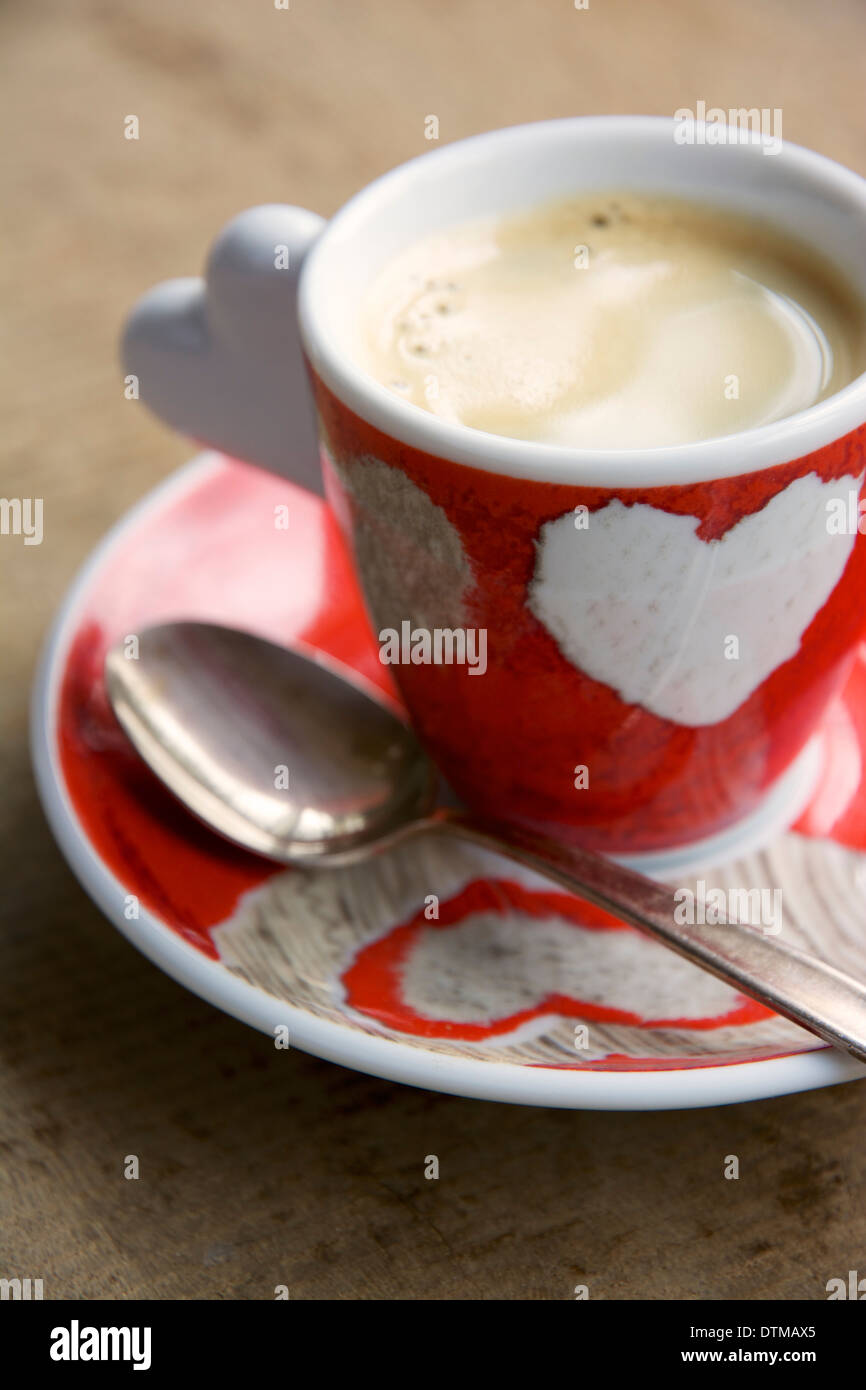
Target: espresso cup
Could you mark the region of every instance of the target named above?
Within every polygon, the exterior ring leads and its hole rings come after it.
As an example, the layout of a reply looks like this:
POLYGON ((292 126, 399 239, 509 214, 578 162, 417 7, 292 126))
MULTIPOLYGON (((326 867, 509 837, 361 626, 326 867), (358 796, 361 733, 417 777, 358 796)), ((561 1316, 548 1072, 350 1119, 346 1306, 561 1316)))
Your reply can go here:
POLYGON ((421 739, 460 798, 482 813, 542 829, 559 839, 658 866, 725 844, 732 852, 796 816, 816 767, 813 738, 827 704, 842 687, 866 625, 866 522, 859 507, 866 467, 866 375, 808 410, 741 433, 668 447, 584 450, 473 431, 403 401, 358 366, 357 335, 364 295, 377 272, 408 245, 447 226, 593 190, 619 189, 705 202, 793 232, 836 266, 866 301, 866 182, 828 159, 787 143, 771 150, 759 139, 704 142, 697 124, 685 145, 675 120, 604 116, 547 122, 476 136, 417 158, 367 186, 327 224, 300 209, 272 206, 241 215, 217 239, 204 281, 173 281, 154 290, 132 311, 124 357, 145 401, 172 424, 213 446, 319 489, 313 462, 318 445, 325 491, 351 547, 377 641, 421 739))

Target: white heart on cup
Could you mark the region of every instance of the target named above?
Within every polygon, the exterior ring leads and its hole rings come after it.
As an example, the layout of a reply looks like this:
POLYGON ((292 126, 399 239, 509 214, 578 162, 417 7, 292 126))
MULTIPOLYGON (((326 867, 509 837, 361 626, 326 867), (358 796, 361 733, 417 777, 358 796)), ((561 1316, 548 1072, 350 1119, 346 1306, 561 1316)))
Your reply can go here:
POLYGON ((811 473, 792 482, 757 512, 740 519, 721 539, 706 541, 698 537, 699 517, 675 515, 640 502, 629 506, 616 499, 589 515, 585 529, 578 529, 571 511, 541 526, 527 604, 575 668, 614 689, 625 703, 640 705, 660 717, 690 727, 712 725, 731 716, 774 670, 797 653, 805 632, 834 589, 847 565, 856 535, 830 534, 828 504, 846 501, 862 480, 846 476, 828 483, 811 473))

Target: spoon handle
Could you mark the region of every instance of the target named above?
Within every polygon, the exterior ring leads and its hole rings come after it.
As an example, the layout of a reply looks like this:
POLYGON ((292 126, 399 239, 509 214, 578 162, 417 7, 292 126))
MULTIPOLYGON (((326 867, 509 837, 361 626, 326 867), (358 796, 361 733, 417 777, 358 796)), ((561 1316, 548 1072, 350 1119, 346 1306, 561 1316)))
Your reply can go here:
POLYGON ((632 925, 663 941, 668 947, 835 1046, 866 1063, 866 985, 843 972, 743 923, 681 925, 675 919, 675 890, 597 854, 562 845, 532 831, 444 808, 422 823, 427 828, 456 834, 484 847, 505 854, 632 925))

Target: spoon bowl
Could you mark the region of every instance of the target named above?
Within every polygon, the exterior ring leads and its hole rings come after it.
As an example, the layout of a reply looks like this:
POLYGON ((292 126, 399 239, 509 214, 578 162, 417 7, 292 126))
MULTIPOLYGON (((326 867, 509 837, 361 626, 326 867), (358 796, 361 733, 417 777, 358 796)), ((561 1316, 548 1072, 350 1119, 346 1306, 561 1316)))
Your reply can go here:
POLYGON ((105 663, 106 686, 116 717, 142 756, 165 784, 200 819, 232 841, 256 853, 285 863, 302 864, 358 858, 371 844, 386 841, 407 824, 425 816, 433 805, 438 781, 433 766, 410 729, 340 669, 241 631, 204 623, 180 622, 152 628, 111 648, 105 663))

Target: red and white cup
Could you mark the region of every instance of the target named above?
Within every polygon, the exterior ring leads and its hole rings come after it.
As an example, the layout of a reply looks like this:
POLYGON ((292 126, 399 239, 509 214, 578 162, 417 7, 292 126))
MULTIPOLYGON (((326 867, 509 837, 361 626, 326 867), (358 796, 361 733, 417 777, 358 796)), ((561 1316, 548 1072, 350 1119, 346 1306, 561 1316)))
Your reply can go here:
POLYGON ((327 223, 299 209, 274 205, 240 215, 216 241, 204 280, 172 281, 151 291, 132 312, 125 338, 126 369, 139 378, 141 395, 164 419, 204 442, 318 488, 308 392, 311 382, 325 490, 350 542, 374 628, 399 687, 418 733, 458 795, 474 808, 656 869, 753 844, 795 818, 817 770, 813 734, 844 681, 866 626, 866 519, 859 508, 866 470, 866 376, 791 418, 725 437, 664 448, 588 450, 500 437, 446 421, 400 399, 359 366, 356 337, 364 292, 381 266, 412 242, 448 225, 583 191, 619 189, 689 198, 759 217, 813 245, 839 268, 866 302, 866 181, 820 155, 786 144, 772 152, 759 140, 679 143, 673 119, 603 116, 539 123, 467 139, 416 159, 370 184, 327 223))

